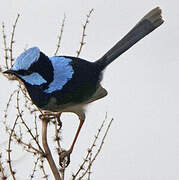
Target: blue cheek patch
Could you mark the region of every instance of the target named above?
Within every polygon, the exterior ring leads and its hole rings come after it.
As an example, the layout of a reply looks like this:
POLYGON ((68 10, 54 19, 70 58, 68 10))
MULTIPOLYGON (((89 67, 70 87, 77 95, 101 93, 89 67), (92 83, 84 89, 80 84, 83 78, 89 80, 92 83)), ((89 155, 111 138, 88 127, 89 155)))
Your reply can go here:
POLYGON ((47 82, 40 74, 36 73, 32 73, 32 74, 24 76, 20 75, 18 76, 21 78, 26 82, 32 85, 40 85, 47 82))
POLYGON ((70 58, 60 57, 55 56, 48 59, 51 61, 54 71, 53 70, 54 75, 53 80, 49 85, 49 88, 44 91, 47 93, 51 93, 58 90, 61 90, 66 83, 71 79, 74 72, 74 71, 71 65, 69 64, 72 60, 70 58))
POLYGON ((18 71, 19 70, 28 70, 28 69, 32 64, 38 60, 40 56, 40 52, 39 48, 35 47, 34 47, 32 48, 31 48, 22 53, 20 56, 18 56, 12 68, 12 70, 18 71))

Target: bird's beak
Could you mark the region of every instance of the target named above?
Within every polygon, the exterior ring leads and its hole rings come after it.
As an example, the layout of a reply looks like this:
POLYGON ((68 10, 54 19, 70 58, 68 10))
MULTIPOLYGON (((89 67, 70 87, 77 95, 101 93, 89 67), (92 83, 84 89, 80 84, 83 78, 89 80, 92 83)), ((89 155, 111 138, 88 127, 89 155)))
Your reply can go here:
POLYGON ((3 74, 10 80, 17 80, 18 75, 17 74, 14 70, 9 69, 9 70, 4 71, 3 74))
POLYGON ((2 73, 6 74, 14 74, 16 73, 12 70, 7 70, 2 73))

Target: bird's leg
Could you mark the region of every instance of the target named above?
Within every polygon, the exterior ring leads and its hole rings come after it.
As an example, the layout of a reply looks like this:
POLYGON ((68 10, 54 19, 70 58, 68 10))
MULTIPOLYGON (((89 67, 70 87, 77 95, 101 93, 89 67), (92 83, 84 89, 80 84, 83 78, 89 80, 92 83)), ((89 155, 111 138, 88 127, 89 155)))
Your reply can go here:
POLYGON ((63 166, 67 167, 69 165, 70 161, 70 155, 72 152, 77 139, 81 129, 83 125, 85 119, 85 115, 83 111, 79 111, 81 112, 75 112, 75 114, 77 114, 79 118, 80 122, 80 123, 76 132, 74 139, 70 148, 68 151, 65 151, 65 150, 60 153, 60 157, 59 162, 60 162, 60 166, 65 167, 63 166), (65 160, 65 164, 64 166, 64 162, 65 160))

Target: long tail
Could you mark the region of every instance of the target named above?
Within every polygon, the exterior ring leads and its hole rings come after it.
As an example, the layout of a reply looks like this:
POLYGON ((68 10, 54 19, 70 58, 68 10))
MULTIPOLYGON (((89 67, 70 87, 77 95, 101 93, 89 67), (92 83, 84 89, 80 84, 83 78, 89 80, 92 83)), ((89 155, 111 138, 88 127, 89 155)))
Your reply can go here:
POLYGON ((99 64, 100 68, 103 69, 109 64, 112 62, 119 56, 131 47, 141 39, 158 27, 164 22, 161 16, 161 9, 158 7, 152 10, 143 17, 130 32, 115 45, 102 57, 98 60, 97 59, 96 63, 99 64))

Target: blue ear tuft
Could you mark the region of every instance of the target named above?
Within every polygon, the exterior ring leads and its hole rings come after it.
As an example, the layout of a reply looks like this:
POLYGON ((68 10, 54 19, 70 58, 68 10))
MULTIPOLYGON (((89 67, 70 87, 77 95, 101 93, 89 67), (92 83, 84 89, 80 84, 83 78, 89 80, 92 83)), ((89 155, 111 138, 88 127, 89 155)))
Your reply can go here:
POLYGON ((39 59, 40 53, 40 49, 38 47, 35 47, 31 48, 22 53, 20 56, 18 56, 12 68, 12 70, 18 71, 19 70, 28 70, 29 67, 35 62, 39 59))
POLYGON ((24 76, 20 75, 18 76, 21 78, 27 83, 31 84, 32 85, 41 85, 47 82, 41 75, 35 72, 36 73, 33 73, 29 75, 24 76))
POLYGON ((51 93, 58 90, 61 90, 66 83, 71 79, 74 72, 74 71, 70 63, 72 60, 72 59, 60 56, 61 57, 55 56, 48 59, 51 61, 53 68, 53 74, 54 72, 53 80, 49 85, 48 89, 45 90, 46 93, 51 93))

